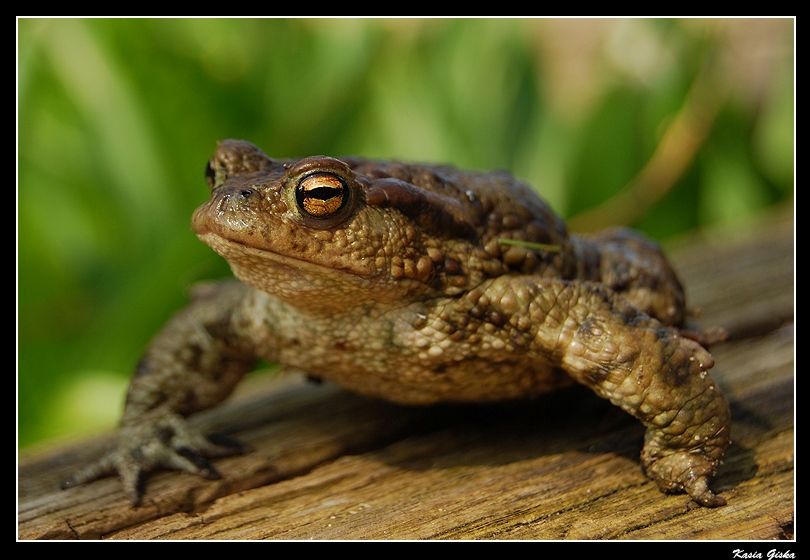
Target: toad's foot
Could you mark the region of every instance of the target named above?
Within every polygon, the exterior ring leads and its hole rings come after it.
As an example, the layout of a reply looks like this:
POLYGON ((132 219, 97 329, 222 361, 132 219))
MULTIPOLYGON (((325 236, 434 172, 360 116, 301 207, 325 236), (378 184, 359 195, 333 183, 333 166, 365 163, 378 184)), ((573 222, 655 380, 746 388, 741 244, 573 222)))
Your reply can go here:
POLYGON ((177 414, 169 414, 132 425, 121 426, 117 436, 117 444, 100 459, 76 472, 60 485, 64 489, 72 487, 117 473, 120 477, 127 497, 133 506, 140 505, 143 489, 143 478, 146 473, 159 468, 181 470, 210 479, 219 479, 220 475, 207 459, 247 452, 247 447, 235 441, 224 438, 210 439, 188 424, 186 420, 177 414))
POLYGON ((675 453, 648 463, 645 455, 642 451, 642 459, 645 473, 654 480, 662 491, 673 493, 685 492, 698 504, 708 507, 716 507, 726 505, 725 499, 713 493, 709 486, 709 482, 714 475, 719 462, 708 459, 704 456, 685 452, 675 453))
POLYGON ((725 505, 726 501, 709 490, 709 484, 721 464, 725 451, 730 443, 730 429, 731 417, 728 402, 705 370, 714 364, 711 355, 693 341, 684 338, 678 346, 679 351, 672 355, 669 364, 681 364, 682 369, 691 372, 687 376, 659 375, 667 384, 652 383, 645 394, 645 404, 655 403, 668 395, 679 395, 677 399, 670 399, 668 406, 655 409, 642 405, 638 411, 648 428, 641 456, 643 470, 664 492, 675 493, 685 492, 697 503, 710 508, 725 505), (690 358, 683 360, 684 351, 690 358))

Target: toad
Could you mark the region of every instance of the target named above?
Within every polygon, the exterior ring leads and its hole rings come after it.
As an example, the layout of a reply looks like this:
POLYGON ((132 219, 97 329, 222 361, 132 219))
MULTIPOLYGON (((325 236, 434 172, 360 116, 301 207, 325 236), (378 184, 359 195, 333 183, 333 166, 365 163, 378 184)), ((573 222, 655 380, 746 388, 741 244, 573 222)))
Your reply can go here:
POLYGON ((259 359, 278 362, 367 396, 415 405, 449 402, 487 402, 529 398, 580 382, 642 422, 647 429, 640 462, 643 470, 664 492, 685 492, 700 505, 714 507, 726 502, 709 488, 730 440, 730 412, 726 399, 708 374, 714 360, 704 346, 710 338, 683 329, 686 312, 684 293, 677 276, 655 244, 629 229, 613 229, 587 237, 569 234, 563 221, 526 185, 504 172, 475 172, 441 166, 318 156, 295 160, 272 159, 248 141, 222 141, 205 171, 212 196, 193 215, 192 226, 198 237, 228 261, 237 279, 199 289, 190 305, 171 319, 146 350, 131 381, 115 447, 62 484, 65 488, 118 472, 128 499, 136 506, 142 498, 140 479, 159 466, 217 478, 209 459, 242 450, 236 445, 214 441, 190 426, 185 417, 219 404, 259 359))

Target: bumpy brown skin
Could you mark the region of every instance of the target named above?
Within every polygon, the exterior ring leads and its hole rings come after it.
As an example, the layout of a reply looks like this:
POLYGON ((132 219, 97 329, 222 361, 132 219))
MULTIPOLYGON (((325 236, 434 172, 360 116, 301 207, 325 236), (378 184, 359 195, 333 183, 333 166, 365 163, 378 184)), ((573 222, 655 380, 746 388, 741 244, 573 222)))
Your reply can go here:
POLYGON ((131 383, 117 446, 99 461, 83 469, 64 485, 70 486, 118 471, 131 502, 140 501, 142 474, 160 466, 217 477, 206 458, 241 451, 241 447, 214 443, 188 426, 183 417, 221 402, 258 358, 281 362, 366 395, 411 404, 457 401, 477 402, 532 397, 576 380, 642 421, 648 429, 642 454, 642 469, 666 492, 686 492, 700 505, 717 506, 726 502, 708 488, 729 443, 730 415, 727 401, 707 373, 714 360, 700 344, 678 332, 685 316, 684 290, 657 247, 634 232, 618 229, 587 238, 568 236, 564 223, 525 185, 505 173, 475 173, 445 167, 317 156, 295 161, 272 160, 247 141, 222 141, 207 170, 212 198, 195 212, 192 226, 201 239, 228 260, 239 281, 202 287, 188 308, 176 316, 152 342, 131 383), (510 244, 510 240, 543 245, 510 244))

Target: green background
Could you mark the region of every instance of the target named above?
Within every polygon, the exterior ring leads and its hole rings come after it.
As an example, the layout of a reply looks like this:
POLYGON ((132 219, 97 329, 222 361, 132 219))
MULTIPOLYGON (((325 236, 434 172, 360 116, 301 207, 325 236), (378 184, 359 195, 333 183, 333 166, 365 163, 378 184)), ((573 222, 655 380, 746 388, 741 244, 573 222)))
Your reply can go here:
POLYGON ((345 154, 447 163, 480 169, 503 168, 528 181, 579 230, 605 223, 627 223, 665 242, 684 232, 744 223, 773 206, 794 204, 794 20, 508 19, 17 19, 17 393, 19 446, 110 430, 120 414, 127 380, 146 343, 172 311, 182 306, 192 282, 229 275, 228 266, 189 231, 190 213, 208 197, 202 171, 218 139, 249 139, 274 157, 345 154), (628 184, 642 194, 638 208, 615 196, 628 184), (645 165, 654 161, 653 182, 643 180, 645 165), (599 205, 619 199, 617 211, 599 205))

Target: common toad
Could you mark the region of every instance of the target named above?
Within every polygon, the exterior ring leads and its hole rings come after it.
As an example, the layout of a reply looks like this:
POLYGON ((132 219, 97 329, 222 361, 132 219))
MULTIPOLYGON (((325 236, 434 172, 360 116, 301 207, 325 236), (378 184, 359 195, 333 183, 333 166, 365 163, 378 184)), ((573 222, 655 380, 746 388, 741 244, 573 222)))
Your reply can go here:
POLYGON ((219 404, 259 359, 279 362, 368 396, 417 405, 451 401, 481 402, 532 397, 578 381, 640 420, 647 429, 641 460, 643 471, 666 492, 686 492, 701 506, 719 506, 726 502, 708 488, 730 441, 730 411, 726 400, 707 372, 714 361, 695 335, 681 330, 686 312, 683 288, 657 246, 631 230, 615 229, 591 236, 568 235, 565 224, 528 186, 504 172, 471 172, 449 167, 319 156, 295 160, 273 160, 247 141, 222 141, 206 170, 212 198, 194 212, 192 226, 199 238, 226 259, 239 280, 206 286, 151 342, 131 382, 116 446, 100 460, 80 470, 62 486, 67 487, 118 472, 131 503, 141 501, 140 477, 154 468, 167 467, 217 477, 208 459, 241 450, 238 446, 216 443, 189 426, 184 417, 219 404))

